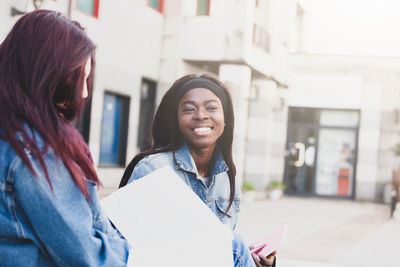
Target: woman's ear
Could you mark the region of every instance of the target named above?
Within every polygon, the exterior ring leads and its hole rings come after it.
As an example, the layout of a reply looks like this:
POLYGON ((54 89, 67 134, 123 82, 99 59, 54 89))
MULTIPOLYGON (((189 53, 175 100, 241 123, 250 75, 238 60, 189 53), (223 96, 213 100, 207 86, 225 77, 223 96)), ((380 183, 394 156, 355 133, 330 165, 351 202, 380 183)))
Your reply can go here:
POLYGON ((62 117, 64 120, 65 118, 64 114, 63 112, 67 109, 66 104, 65 102, 61 103, 55 103, 55 106, 57 111, 61 118, 62 117))

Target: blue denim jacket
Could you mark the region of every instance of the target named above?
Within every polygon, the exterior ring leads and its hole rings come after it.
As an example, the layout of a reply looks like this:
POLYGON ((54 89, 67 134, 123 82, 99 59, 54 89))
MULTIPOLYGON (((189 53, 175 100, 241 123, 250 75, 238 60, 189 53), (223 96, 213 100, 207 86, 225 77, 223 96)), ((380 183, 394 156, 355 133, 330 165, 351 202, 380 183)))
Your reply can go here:
MULTIPOLYGON (((96 184, 88 180, 88 188, 90 196, 90 204, 73 180, 71 175, 62 162, 54 153, 52 149, 48 150, 43 158, 47 167, 53 188, 52 191, 37 160, 26 149, 26 152, 38 176, 36 178, 7 142, 0 139, 0 266, 126 266, 129 248, 127 241, 119 236, 102 210, 96 194, 96 184)), ((37 134, 38 147, 43 148, 43 142, 37 134)))
POLYGON ((233 230, 236 227, 240 203, 240 190, 237 182, 233 203, 227 214, 224 217, 223 215, 227 208, 229 203, 230 187, 228 173, 227 175, 228 168, 218 148, 213 158, 214 165, 211 172, 211 183, 208 187, 200 177, 188 147, 186 143, 182 147, 175 152, 176 163, 172 152, 166 152, 149 155, 142 159, 135 167, 128 182, 129 183, 146 175, 166 165, 171 166, 183 181, 192 188, 192 189, 200 198, 219 218, 225 224, 229 224, 233 230))

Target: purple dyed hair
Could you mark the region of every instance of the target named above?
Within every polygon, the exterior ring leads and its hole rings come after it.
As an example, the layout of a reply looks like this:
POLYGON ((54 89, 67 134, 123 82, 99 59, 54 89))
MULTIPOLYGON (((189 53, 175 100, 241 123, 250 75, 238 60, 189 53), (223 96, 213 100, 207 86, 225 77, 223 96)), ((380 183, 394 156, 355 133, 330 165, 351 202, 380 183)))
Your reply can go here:
POLYGON ((26 147, 38 161, 45 173, 47 181, 51 184, 46 166, 43 159, 44 151, 41 151, 29 130, 35 129, 42 137, 45 143, 45 152, 50 146, 61 159, 72 175, 74 180, 84 195, 88 198, 88 193, 85 178, 100 183, 88 152, 88 148, 79 133, 70 122, 80 114, 87 100, 82 98, 83 83, 87 82, 89 95, 92 93, 95 45, 88 37, 78 22, 71 21, 57 12, 46 10, 38 10, 27 14, 20 18, 0 46, 0 118, 1 138, 9 142, 18 155, 33 173, 37 175, 29 159, 24 151, 26 147), (91 60, 92 69, 86 81, 84 69, 87 60, 91 60), (23 141, 16 138, 19 133, 23 141))

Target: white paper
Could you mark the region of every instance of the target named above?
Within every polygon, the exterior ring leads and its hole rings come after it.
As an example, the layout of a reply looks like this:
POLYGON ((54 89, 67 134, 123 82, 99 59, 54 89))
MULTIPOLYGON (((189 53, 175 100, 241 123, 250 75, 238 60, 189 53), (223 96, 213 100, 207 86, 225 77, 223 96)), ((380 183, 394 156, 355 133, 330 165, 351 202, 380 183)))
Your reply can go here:
POLYGON ((233 236, 231 231, 227 226, 223 225, 217 217, 181 179, 169 166, 157 170, 147 176, 133 182, 115 192, 101 201, 103 208, 110 219, 132 246, 128 266, 148 267, 161 266, 182 266, 201 267, 208 266, 233 267, 232 240, 233 236))

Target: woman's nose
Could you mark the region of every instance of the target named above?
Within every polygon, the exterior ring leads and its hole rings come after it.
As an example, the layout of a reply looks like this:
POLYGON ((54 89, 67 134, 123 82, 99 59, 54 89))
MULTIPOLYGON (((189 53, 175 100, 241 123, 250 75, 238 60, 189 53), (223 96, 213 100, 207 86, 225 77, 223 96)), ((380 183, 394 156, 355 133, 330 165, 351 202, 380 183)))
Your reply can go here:
POLYGON ((196 113, 195 115, 195 119, 200 120, 208 119, 209 116, 207 110, 203 108, 199 108, 196 113))

